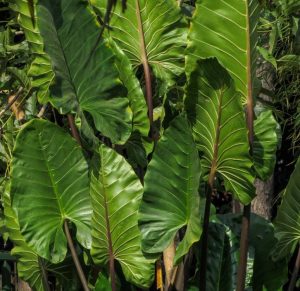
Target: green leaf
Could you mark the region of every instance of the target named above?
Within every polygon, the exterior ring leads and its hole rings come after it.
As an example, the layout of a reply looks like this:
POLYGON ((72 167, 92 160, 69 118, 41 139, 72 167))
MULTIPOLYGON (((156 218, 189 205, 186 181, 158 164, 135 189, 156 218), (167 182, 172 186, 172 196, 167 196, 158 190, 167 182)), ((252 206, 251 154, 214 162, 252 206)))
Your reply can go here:
POLYGON ((75 224, 77 229, 77 239, 84 247, 89 248, 91 243, 90 231, 89 227, 91 218, 91 207, 88 186, 89 186, 88 167, 80 147, 70 135, 54 124, 44 120, 31 120, 18 134, 13 154, 11 177, 11 186, 12 204, 18 216, 21 232, 29 246, 40 256, 55 263, 64 260, 67 251, 65 235, 63 231, 63 224, 66 219, 75 224))
POLYGON ((193 244, 199 240, 202 231, 200 217, 200 197, 198 193, 200 176, 200 165, 197 150, 192 137, 192 134, 186 119, 179 115, 171 124, 159 141, 154 152, 151 162, 149 163, 144 182, 145 188, 143 198, 140 209, 140 217, 139 222, 142 235, 142 247, 145 252, 154 254, 159 253, 169 246, 176 234, 181 228, 186 227, 185 235, 183 239, 177 247, 174 260, 177 265, 193 244))
POLYGON ((103 145, 99 147, 100 161, 98 162, 97 169, 93 171, 91 179, 91 194, 93 207, 92 228, 92 245, 91 254, 95 263, 105 266, 107 262, 111 259, 118 261, 121 266, 126 279, 130 282, 141 287, 149 287, 153 281, 154 269, 153 261, 144 257, 140 247, 141 241, 140 233, 138 227, 138 210, 142 196, 143 188, 141 183, 129 164, 124 158, 113 150, 103 145))
POLYGON ((260 11, 259 0, 246 0, 242 1, 230 0, 222 1, 224 0, 199 0, 194 14, 189 35, 189 43, 187 69, 192 71, 198 60, 203 58, 216 57, 222 65, 227 69, 234 81, 237 90, 241 92, 244 100, 248 100, 253 98, 253 88, 256 72, 256 61, 257 57, 256 48, 257 41, 256 28, 260 11))
MULTIPOLYGON (((134 71, 147 60, 156 78, 160 79, 166 86, 171 86, 174 82, 174 78, 184 72, 184 64, 187 29, 187 24, 177 4, 174 0, 159 0, 155 1, 139 0, 127 1, 127 8, 123 13, 122 9, 121 0, 117 3, 109 24, 111 28, 110 34, 115 41, 128 57, 133 67, 134 71), (139 22, 139 15, 141 19, 139 22)), ((91 0, 92 4, 96 6, 103 15, 106 10, 106 0, 91 0)))
POLYGON ((5 227, 8 232, 10 240, 14 243, 14 247, 11 253, 18 258, 18 273, 19 277, 23 279, 29 283, 35 290, 42 291, 46 290, 45 283, 43 277, 43 269, 45 272, 45 268, 38 256, 27 244, 25 240, 20 231, 19 223, 15 212, 11 206, 11 201, 8 188, 3 195, 4 208, 5 218, 5 227))
POLYGON ((133 121, 132 119, 133 127, 133 131, 140 131, 141 135, 147 137, 150 129, 150 124, 147 112, 148 110, 144 95, 139 82, 136 76, 135 76, 133 68, 128 58, 118 46, 112 41, 111 45, 117 57, 117 62, 116 62, 120 77, 123 83, 126 87, 128 91, 128 96, 127 94, 129 100, 130 106, 133 112, 133 121))
POLYGON ((130 135, 132 126, 131 121, 132 114, 128 105, 128 99, 125 97, 126 91, 118 77, 118 71, 115 65, 115 57, 107 42, 102 39, 98 42, 101 29, 97 24, 96 17, 88 6, 87 1, 75 0, 71 1, 67 0, 40 0, 37 6, 37 10, 38 22, 45 45, 45 50, 51 58, 51 62, 55 73, 55 83, 50 87, 51 95, 50 102, 62 113, 74 112, 82 111, 90 114, 93 118, 96 129, 111 139, 113 143, 124 143, 130 135))
POLYGON ((273 256, 276 260, 286 256, 291 255, 294 251, 300 240, 300 211, 299 213, 300 205, 300 157, 296 164, 295 169, 291 176, 286 189, 283 196, 281 205, 280 206, 274 223, 275 227, 275 231, 278 242, 274 251, 273 256))
POLYGON ((37 0, 32 1, 31 6, 28 0, 11 0, 12 9, 19 13, 18 20, 25 33, 26 39, 29 44, 31 50, 34 57, 33 61, 29 70, 29 74, 33 79, 31 85, 37 90, 37 94, 38 98, 41 103, 47 103, 49 96, 49 87, 52 82, 54 78, 54 74, 51 65, 49 57, 44 51, 44 46, 42 37, 41 37, 39 29, 32 17, 33 15, 37 0))
POLYGON ((273 173, 276 161, 276 152, 278 147, 279 139, 277 132, 278 124, 273 115, 272 110, 263 110, 258 114, 257 118, 254 122, 254 132, 253 155, 254 167, 257 173, 259 178, 263 180, 267 180, 270 176, 273 173))
POLYGON ((98 277, 97 281, 95 285, 95 289, 93 290, 98 291, 111 291, 111 285, 108 278, 102 273, 100 273, 100 275, 98 277))
MULTIPOLYGON (((272 259, 271 252, 277 240, 275 239, 274 227, 271 223, 262 217, 251 213, 250 226, 248 259, 249 263, 247 267, 247 277, 246 284, 247 290, 266 290, 270 291, 277 290, 281 290, 288 277, 288 271, 287 260, 284 259, 275 263, 272 259)), ((228 234, 230 239, 232 258, 232 262, 234 262, 234 258, 239 256, 239 247, 242 216, 234 214, 227 214, 223 215, 218 215, 218 218, 229 230, 228 234)), ((233 277, 235 281, 236 276, 235 273, 233 277)))
POLYGON ((205 179, 208 179, 208 174, 213 172, 219 175, 223 178, 226 190, 234 194, 235 198, 244 204, 250 203, 255 193, 254 184, 254 177, 251 169, 252 163, 249 153, 249 148, 244 114, 241 102, 240 93, 235 90, 234 83, 225 69, 220 65, 216 59, 209 59, 199 62, 199 67, 191 74, 187 90, 186 106, 189 118, 192 124, 194 138, 200 153, 202 169, 205 179))
POLYGON ((226 232, 226 228, 223 224, 211 223, 209 225, 208 237, 207 272, 206 283, 206 287, 208 291, 233 291, 233 280, 236 279, 232 276, 233 270, 230 251, 231 251, 230 241, 228 236, 226 232))

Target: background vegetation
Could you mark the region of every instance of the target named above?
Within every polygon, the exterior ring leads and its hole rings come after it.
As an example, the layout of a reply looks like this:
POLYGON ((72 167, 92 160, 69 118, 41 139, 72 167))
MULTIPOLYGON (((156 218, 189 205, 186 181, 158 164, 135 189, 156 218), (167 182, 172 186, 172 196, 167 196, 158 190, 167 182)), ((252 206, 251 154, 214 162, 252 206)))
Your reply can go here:
POLYGON ((300 5, 298 0, 254 1, 230 0, 168 1, 44 0, 0 0, 0 7, 0 187, 1 197, 0 242, 1 290, 22 290, 30 287, 35 290, 295 290, 300 287, 298 274, 300 266, 300 164, 298 160, 300 149, 300 5))

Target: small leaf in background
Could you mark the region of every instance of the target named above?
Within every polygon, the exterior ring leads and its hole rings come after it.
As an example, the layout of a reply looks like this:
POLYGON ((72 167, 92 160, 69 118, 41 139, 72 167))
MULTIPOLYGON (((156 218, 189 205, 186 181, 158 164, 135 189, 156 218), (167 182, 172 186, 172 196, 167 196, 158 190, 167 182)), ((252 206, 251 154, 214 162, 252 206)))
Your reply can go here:
POLYGON ((150 253, 157 254, 164 251, 175 237, 176 234, 181 228, 186 227, 186 229, 184 237, 177 247, 175 257, 175 264, 179 263, 182 258, 193 244, 199 240, 202 231, 200 217, 200 198, 198 191, 200 180, 200 165, 198 155, 187 120, 183 117, 179 115, 171 124, 157 144, 155 151, 146 173, 144 183, 144 194, 140 209, 140 215, 139 224, 142 234, 142 247, 145 252, 150 253))
POLYGON ((277 129, 279 125, 275 119, 271 110, 263 110, 259 112, 257 118, 254 122, 254 132, 253 155, 253 159, 255 171, 257 172, 259 178, 265 181, 271 176, 274 171, 276 160, 276 152, 280 141, 280 137, 277 129))
POLYGON ((300 179, 300 157, 295 165, 295 169, 291 176, 288 184, 282 198, 282 202, 280 206, 274 223, 275 227, 275 234, 278 241, 273 253, 273 257, 277 260, 282 258, 288 256, 292 255, 296 247, 300 241, 300 179))

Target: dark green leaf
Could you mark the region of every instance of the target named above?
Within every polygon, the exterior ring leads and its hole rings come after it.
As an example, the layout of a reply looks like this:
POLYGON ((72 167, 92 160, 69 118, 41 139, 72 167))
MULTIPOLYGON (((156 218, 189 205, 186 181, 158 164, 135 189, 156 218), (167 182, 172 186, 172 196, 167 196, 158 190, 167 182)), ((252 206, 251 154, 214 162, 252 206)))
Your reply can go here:
POLYGON ((181 116, 175 119, 157 144, 153 157, 148 167, 145 178, 145 187, 142 204, 140 210, 140 218, 139 222, 142 235, 142 247, 145 252, 152 253, 159 253, 169 246, 179 229, 186 227, 185 236, 176 249, 175 259, 175 263, 179 263, 182 258, 188 251, 191 246, 200 239, 201 232, 200 217, 200 197, 198 193, 200 174, 200 165, 198 155, 187 120, 181 116))

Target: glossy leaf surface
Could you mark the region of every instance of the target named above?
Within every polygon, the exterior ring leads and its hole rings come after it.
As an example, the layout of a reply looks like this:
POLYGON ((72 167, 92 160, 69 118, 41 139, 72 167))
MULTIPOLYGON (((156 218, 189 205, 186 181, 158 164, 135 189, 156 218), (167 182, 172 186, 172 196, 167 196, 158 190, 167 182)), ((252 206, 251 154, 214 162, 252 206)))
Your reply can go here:
POLYGON ((50 88, 51 96, 50 102, 62 113, 76 112, 81 111, 89 113, 93 118, 95 126, 102 134, 110 138, 113 143, 124 143, 131 133, 131 119, 132 115, 128 105, 128 99, 125 97, 126 91, 118 77, 118 71, 115 65, 115 58, 113 53, 106 41, 102 39, 98 42, 98 37, 100 33, 101 29, 97 24, 96 17, 91 11, 87 2, 79 0, 42 0, 38 2, 37 9, 38 23, 45 45, 45 50, 50 57, 52 66, 55 73, 55 81, 50 88))
POLYGON ((186 254, 191 246, 200 239, 201 232, 200 211, 200 197, 198 193, 200 174, 200 165, 197 150, 187 120, 180 116, 175 119, 159 141, 154 152, 153 157, 149 165, 145 176, 143 201, 141 205, 139 222, 142 235, 142 247, 145 252, 152 253, 159 253, 169 246, 179 229, 186 227, 185 235, 182 241, 178 245, 174 259, 176 263, 180 262, 181 258, 186 254))
POLYGON ((199 1, 193 17, 189 38, 190 42, 189 47, 188 71, 190 65, 193 70, 193 67, 200 58, 216 57, 222 65, 228 70, 236 85, 236 89, 242 93, 243 99, 253 98, 253 87, 256 71, 256 49, 257 39, 256 30, 260 9, 258 0, 245 0, 241 1, 237 0, 217 0, 213 1, 209 0, 199 1))
POLYGON ((112 258, 120 263, 121 267, 126 279, 133 284, 143 287, 149 287, 153 281, 154 271, 153 260, 149 260, 144 257, 141 248, 141 236, 138 227, 138 210, 142 196, 143 188, 138 178, 127 161, 113 150, 103 145, 99 148, 99 164, 92 174, 91 181, 91 194, 93 207, 92 230, 92 245, 91 254, 95 263, 101 265, 105 265, 112 258))
MULTIPOLYGON (((145 62, 145 55, 155 76, 168 86, 174 82, 174 78, 184 72, 184 51, 186 44, 186 38, 187 24, 184 19, 176 2, 172 0, 160 0, 154 1, 138 0, 127 1, 127 9, 123 12, 120 0, 114 9, 110 24, 111 27, 110 34, 116 42, 128 57, 135 71, 141 65, 145 62)), ((92 0, 92 3, 104 14, 106 10, 106 0, 92 0)))
POLYGON ((87 163, 80 148, 70 135, 54 124, 44 120, 31 120, 18 134, 12 160, 11 185, 12 205, 18 216, 21 232, 29 246, 40 256, 54 262, 58 262, 63 260, 67 252, 66 239, 63 229, 63 220, 69 220, 75 224, 77 231, 77 239, 83 246, 89 248, 91 243, 90 233, 91 207, 88 187, 89 183, 87 163))
POLYGON ((191 121, 195 140, 200 153, 204 175, 206 178, 212 169, 223 178, 226 190, 232 192, 237 199, 244 204, 248 204, 252 200, 254 193, 254 177, 251 168, 253 163, 250 159, 246 125, 240 95, 235 89, 233 82, 226 70, 221 66, 216 59, 207 59, 199 63, 198 69, 191 74, 187 92, 186 105, 190 121, 191 121))

